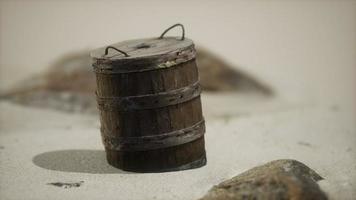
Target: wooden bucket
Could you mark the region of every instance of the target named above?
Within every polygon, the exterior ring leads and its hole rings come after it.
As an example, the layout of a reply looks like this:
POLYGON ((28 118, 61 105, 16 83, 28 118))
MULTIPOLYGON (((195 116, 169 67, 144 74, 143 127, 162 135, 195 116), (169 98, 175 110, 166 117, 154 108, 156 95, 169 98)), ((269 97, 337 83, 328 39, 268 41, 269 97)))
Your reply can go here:
POLYGON ((160 37, 125 41, 103 48, 97 49, 90 54, 93 59, 93 67, 96 74, 97 90, 97 101, 100 114, 102 140, 105 147, 108 163, 123 170, 141 172, 156 172, 182 170, 200 167, 206 164, 205 148, 204 141, 205 126, 202 112, 200 95, 201 89, 199 84, 198 71, 195 60, 195 50, 193 41, 184 37, 184 27, 180 24, 176 24, 165 31, 160 37), (164 37, 166 32, 177 26, 181 27, 183 31, 182 37, 164 37))

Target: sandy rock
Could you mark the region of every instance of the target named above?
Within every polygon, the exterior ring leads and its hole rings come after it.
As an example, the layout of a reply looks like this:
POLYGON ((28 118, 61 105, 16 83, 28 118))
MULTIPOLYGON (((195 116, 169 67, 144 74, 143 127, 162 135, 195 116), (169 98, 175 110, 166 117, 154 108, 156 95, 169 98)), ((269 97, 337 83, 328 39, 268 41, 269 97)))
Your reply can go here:
POLYGON ((225 61, 206 49, 202 48, 197 48, 196 60, 199 71, 200 83, 205 91, 218 92, 223 92, 221 91, 229 92, 233 91, 243 93, 251 93, 269 96, 273 94, 272 89, 267 86, 268 85, 244 72, 230 65, 225 61))
POLYGON ((85 181, 81 181, 77 182, 73 182, 69 183, 59 182, 47 183, 47 185, 52 185, 58 187, 60 187, 66 189, 76 187, 80 187, 84 182, 85 181))
MULTIPOLYGON (((63 56, 53 63, 49 70, 41 74, 32 77, 19 83, 11 89, 0 95, 1 99, 7 99, 13 102, 25 105, 59 110, 73 112, 96 113, 96 108, 95 95, 96 85, 95 76, 92 70, 90 57, 88 52, 82 52, 74 53, 63 56)), ((256 94, 262 96, 271 96, 273 93, 269 87, 245 73, 238 71, 216 56, 212 53, 204 49, 197 48, 197 62, 200 73, 200 80, 203 90, 213 92, 236 92, 248 94, 256 94)))
MULTIPOLYGON (((29 92, 41 90, 52 91, 64 91, 76 93, 88 93, 93 94, 96 88, 95 76, 92 70, 91 63, 91 59, 89 56, 89 52, 79 52, 70 54, 60 57, 57 61, 53 63, 47 71, 41 74, 32 77, 19 83, 10 90, 6 92, 9 95, 17 95, 26 94, 29 92)), ((273 94, 272 90, 268 86, 244 72, 238 70, 234 67, 229 65, 223 60, 211 52, 205 49, 197 48, 197 54, 196 59, 200 75, 200 82, 204 90, 214 92, 228 91, 243 92, 259 94, 268 96, 273 94)))
POLYGON ((260 200, 281 199, 306 200, 317 199, 327 199, 326 195, 320 189, 316 182, 323 179, 323 178, 314 171, 302 163, 295 160, 275 160, 264 165, 253 168, 229 180, 225 181, 214 187, 202 198, 199 200, 215 200, 250 199, 260 200))

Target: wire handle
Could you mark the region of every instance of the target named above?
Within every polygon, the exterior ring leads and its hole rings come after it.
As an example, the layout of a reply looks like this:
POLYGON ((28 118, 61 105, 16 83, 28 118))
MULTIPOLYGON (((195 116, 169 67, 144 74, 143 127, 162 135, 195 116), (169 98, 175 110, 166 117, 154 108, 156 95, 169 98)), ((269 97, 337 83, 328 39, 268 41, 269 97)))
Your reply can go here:
POLYGON ((176 24, 175 24, 172 26, 168 28, 160 35, 159 39, 162 39, 167 32, 172 29, 178 26, 180 26, 182 29, 182 35, 181 40, 184 40, 185 38, 185 30, 183 25, 179 23, 178 23, 176 24))
POLYGON ((109 49, 113 49, 123 54, 124 55, 126 56, 124 57, 129 57, 129 55, 125 52, 116 48, 112 46, 107 46, 105 49, 105 55, 107 55, 109 50, 109 49))

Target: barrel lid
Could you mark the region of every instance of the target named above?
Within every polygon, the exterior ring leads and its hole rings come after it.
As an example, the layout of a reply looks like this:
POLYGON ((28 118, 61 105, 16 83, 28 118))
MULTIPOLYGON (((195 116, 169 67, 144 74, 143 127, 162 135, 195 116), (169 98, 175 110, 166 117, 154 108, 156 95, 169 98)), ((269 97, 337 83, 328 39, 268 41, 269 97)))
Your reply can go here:
POLYGON ((160 37, 140 39, 123 41, 115 44, 97 49, 91 52, 91 56, 93 59, 93 65, 95 73, 122 73, 139 72, 171 67, 195 58, 195 51, 193 41, 185 37, 185 32, 182 24, 175 24, 164 31, 160 37), (182 37, 163 37, 167 32, 174 27, 182 27, 182 37))
POLYGON ((100 48, 95 50, 91 52, 91 57, 95 59, 106 60, 128 60, 141 59, 163 55, 167 54, 174 51, 184 50, 190 48, 194 47, 193 41, 187 38, 182 39, 175 37, 169 37, 159 38, 150 38, 130 40, 124 41, 110 45, 110 46, 100 48))

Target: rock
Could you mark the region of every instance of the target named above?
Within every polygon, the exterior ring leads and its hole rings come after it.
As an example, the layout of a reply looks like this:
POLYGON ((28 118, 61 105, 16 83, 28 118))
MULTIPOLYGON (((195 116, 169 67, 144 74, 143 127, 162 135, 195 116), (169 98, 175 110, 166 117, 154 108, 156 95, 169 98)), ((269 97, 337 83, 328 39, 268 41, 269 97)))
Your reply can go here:
POLYGON ((279 199, 308 200, 322 200, 327 198, 323 191, 321 191, 317 183, 317 181, 324 179, 314 171, 302 163, 295 160, 276 160, 261 166, 255 167, 229 180, 225 181, 214 187, 202 198, 200 200, 233 200, 245 199, 264 200, 279 199))
POLYGON ((265 96, 269 96, 273 95, 273 91, 268 86, 257 79, 242 71, 230 65, 225 61, 206 49, 202 48, 197 48, 196 62, 198 66, 200 78, 200 83, 203 89, 203 90, 213 92, 231 92, 248 93, 252 93, 261 95, 265 96))
POLYGON ((80 187, 84 182, 85 181, 81 181, 77 182, 73 182, 69 183, 59 182, 47 183, 47 185, 52 185, 57 187, 66 188, 64 189, 75 187, 80 187))
MULTIPOLYGON (((95 97, 96 83, 94 74, 91 65, 91 59, 88 52, 83 51, 81 52, 68 54, 60 58, 52 64, 48 71, 20 82, 14 87, 0 95, 0 99, 6 99, 16 103, 43 108, 50 108, 70 112, 97 113, 95 97)), ((217 92, 224 92, 228 91, 232 92, 249 93, 258 94, 262 96, 269 96, 273 94, 272 90, 269 87, 243 72, 238 71, 210 52, 201 48, 197 48, 197 62, 200 73, 200 82, 204 91, 217 92)))

